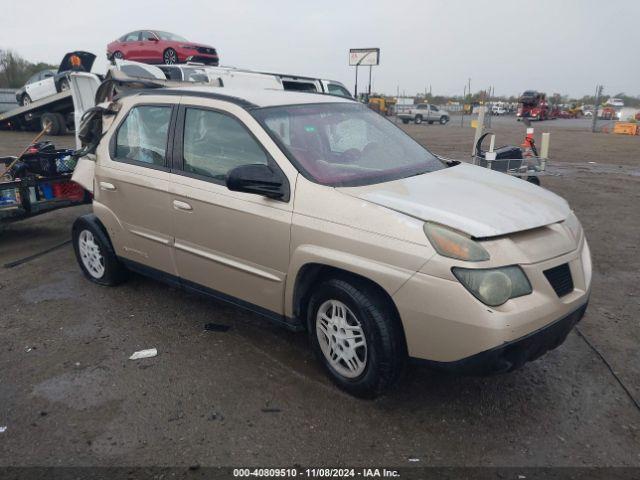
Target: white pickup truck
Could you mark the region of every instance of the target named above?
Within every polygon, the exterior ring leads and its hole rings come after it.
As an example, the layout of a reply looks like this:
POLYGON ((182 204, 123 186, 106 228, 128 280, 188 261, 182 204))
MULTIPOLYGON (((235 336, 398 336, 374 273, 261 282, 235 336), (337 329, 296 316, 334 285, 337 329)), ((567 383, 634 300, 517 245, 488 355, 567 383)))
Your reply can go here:
POLYGON ((407 124, 412 121, 417 124, 424 122, 428 122, 430 124, 437 122, 443 125, 447 123, 450 119, 449 113, 445 110, 437 107, 431 104, 424 103, 413 106, 410 110, 398 113, 397 115, 399 119, 401 119, 404 124, 407 124))

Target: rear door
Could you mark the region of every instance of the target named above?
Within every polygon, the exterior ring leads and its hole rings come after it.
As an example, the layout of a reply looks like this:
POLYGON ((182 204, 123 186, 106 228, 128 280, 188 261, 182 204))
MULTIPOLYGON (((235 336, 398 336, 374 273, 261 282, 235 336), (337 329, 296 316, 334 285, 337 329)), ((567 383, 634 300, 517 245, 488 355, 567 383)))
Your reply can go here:
POLYGON ((167 153, 177 109, 173 105, 166 103, 166 98, 150 96, 129 109, 125 107, 115 120, 117 125, 108 141, 108 146, 103 141, 98 151, 98 163, 95 170, 94 211, 107 228, 117 254, 121 257, 153 269, 175 275, 176 271, 173 259, 173 238, 171 218, 171 206, 168 191, 168 184, 170 177, 167 153))
POLYGON ((289 262, 290 234, 293 200, 279 201, 257 195, 227 190, 224 177, 233 167, 249 164, 266 164, 275 169, 280 168, 262 142, 269 140, 271 148, 277 149, 249 114, 239 107, 224 102, 212 100, 205 104, 183 104, 178 115, 174 146, 173 171, 170 187, 174 222, 176 264, 181 280, 193 286, 204 286, 207 291, 247 303, 264 313, 283 314, 285 280, 289 262), (260 134, 264 139, 258 140, 260 134))

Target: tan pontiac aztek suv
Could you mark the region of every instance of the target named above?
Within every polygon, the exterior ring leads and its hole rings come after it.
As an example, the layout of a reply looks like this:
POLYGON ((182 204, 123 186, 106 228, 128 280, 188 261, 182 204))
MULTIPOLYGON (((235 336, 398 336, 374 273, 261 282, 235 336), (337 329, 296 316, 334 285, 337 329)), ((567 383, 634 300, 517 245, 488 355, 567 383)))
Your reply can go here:
POLYGON ((73 178, 94 194, 93 213, 79 218, 73 226, 73 242, 80 267, 89 279, 104 286, 118 284, 129 269, 243 306, 293 329, 307 330, 311 346, 333 380, 351 394, 366 397, 376 396, 394 383, 409 358, 421 359, 432 365, 468 373, 508 372, 560 345, 587 308, 592 272, 590 252, 580 223, 564 199, 531 183, 475 166, 439 158, 414 141, 392 123, 355 101, 325 95, 267 90, 246 91, 209 87, 187 87, 139 91, 102 106, 102 116, 95 115, 100 139, 79 162, 73 178))

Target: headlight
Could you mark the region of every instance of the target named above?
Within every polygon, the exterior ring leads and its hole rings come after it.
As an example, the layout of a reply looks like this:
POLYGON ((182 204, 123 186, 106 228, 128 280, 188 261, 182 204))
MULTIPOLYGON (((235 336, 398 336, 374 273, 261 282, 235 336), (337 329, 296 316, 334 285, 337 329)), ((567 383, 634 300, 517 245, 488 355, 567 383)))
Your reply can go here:
POLYGON ((476 262, 490 260, 489 254, 481 245, 470 238, 462 234, 441 226, 430 223, 425 223, 424 228, 425 233, 432 245, 439 254, 446 257, 462 260, 476 262))
POLYGON ((570 231, 576 241, 578 241, 580 237, 580 233, 582 229, 581 225, 577 217, 574 212, 571 212, 567 218, 563 223, 570 231))
POLYGON ((492 306, 498 306, 504 304, 507 300, 529 294, 533 291, 526 276, 520 267, 516 266, 509 266, 493 269, 468 269, 455 267, 451 270, 456 277, 474 296, 487 305, 492 306))

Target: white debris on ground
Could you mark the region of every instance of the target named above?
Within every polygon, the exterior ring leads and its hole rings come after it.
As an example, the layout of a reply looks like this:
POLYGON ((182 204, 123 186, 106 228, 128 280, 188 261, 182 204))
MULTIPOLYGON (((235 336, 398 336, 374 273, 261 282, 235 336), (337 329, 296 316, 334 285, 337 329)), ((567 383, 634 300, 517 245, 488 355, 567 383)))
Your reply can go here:
POLYGON ((147 349, 134 352, 129 358, 131 360, 135 360, 139 359, 155 357, 158 353, 156 348, 151 348, 153 349, 147 349))

